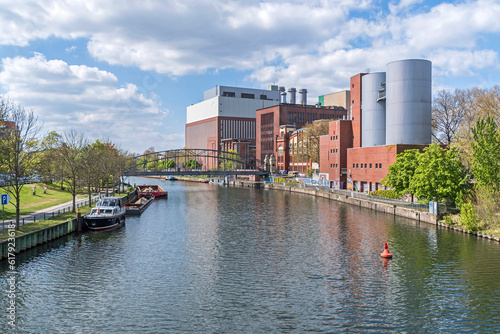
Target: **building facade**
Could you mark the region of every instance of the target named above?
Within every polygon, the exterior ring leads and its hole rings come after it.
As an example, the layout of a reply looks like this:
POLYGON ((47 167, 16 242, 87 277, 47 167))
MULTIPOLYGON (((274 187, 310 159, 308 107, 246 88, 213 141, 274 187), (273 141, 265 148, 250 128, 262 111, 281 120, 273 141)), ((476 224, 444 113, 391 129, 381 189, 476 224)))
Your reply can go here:
POLYGON ((431 103, 432 99, 431 82, 431 61, 419 59, 408 59, 387 63, 387 72, 361 73, 351 77, 351 97, 350 120, 331 122, 329 135, 321 138, 326 150, 321 152, 320 161, 320 172, 328 173, 334 187, 367 192, 383 188, 381 182, 388 173, 388 167, 395 162, 396 155, 408 149, 417 149, 422 150, 431 143, 431 103), (336 142, 336 133, 341 131, 339 142, 336 142), (348 140, 342 141, 345 135, 348 140))
POLYGON ((185 128, 185 148, 221 150, 227 151, 234 150, 243 155, 251 156, 255 155, 256 129, 255 118, 257 109, 268 107, 279 104, 280 98, 280 92, 277 86, 270 86, 268 90, 253 89, 247 88, 224 86, 217 86, 204 92, 204 100, 187 108, 187 120, 185 128))
MULTIPOLYGON (((293 104, 282 104, 275 106, 257 110, 257 114, 256 121, 257 125, 256 130, 256 155, 257 159, 264 160, 265 156, 273 154, 277 157, 277 139, 281 134, 281 126, 293 127, 298 130, 307 123, 311 123, 317 120, 324 119, 342 119, 347 117, 347 111, 341 107, 322 107, 293 104)), ((284 166, 282 170, 288 170, 288 166, 284 166)))

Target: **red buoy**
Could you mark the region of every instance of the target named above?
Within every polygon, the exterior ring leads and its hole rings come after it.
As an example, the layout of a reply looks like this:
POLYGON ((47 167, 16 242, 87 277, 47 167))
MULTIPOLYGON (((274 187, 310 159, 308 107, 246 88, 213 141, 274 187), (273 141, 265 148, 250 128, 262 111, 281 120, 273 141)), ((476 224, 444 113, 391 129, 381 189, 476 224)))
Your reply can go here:
POLYGON ((392 254, 389 252, 388 247, 388 243, 385 243, 384 250, 382 254, 381 252, 381 257, 386 258, 392 258, 392 254))

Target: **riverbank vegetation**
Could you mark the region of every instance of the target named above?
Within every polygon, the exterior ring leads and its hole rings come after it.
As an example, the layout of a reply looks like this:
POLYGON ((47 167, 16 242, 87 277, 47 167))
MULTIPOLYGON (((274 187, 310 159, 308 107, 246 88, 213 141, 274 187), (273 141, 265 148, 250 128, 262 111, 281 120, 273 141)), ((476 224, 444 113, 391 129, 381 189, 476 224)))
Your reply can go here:
POLYGON ((490 89, 475 89, 448 91, 439 91, 436 95, 433 106, 433 138, 436 142, 423 151, 409 150, 398 155, 395 163, 389 167, 389 173, 383 182, 399 194, 412 194, 424 201, 443 201, 455 205, 461 212, 455 216, 446 216, 444 222, 449 225, 456 225, 471 231, 484 231, 500 237, 500 85, 490 89))
POLYGON ((68 193, 73 201, 73 212, 76 211, 76 196, 84 189, 90 203, 91 195, 104 189, 108 190, 120 184, 120 180, 130 160, 130 156, 127 152, 120 149, 109 140, 91 142, 84 135, 71 131, 61 134, 53 131, 42 137, 42 126, 32 110, 27 110, 22 106, 0 96, 0 174, 2 178, 2 189, 12 197, 11 205, 15 208, 16 229, 20 229, 19 216, 23 213, 22 208, 33 199, 24 195, 31 190, 26 187, 26 179, 35 179, 54 189, 59 185, 60 191, 68 193))

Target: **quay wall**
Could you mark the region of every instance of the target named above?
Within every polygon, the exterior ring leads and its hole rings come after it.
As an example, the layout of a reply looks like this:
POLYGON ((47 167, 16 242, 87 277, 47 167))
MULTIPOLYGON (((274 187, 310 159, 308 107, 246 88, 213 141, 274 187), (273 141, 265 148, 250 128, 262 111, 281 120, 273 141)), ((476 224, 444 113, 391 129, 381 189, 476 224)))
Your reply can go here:
MULTIPOLYGON (((75 218, 70 220, 35 231, 31 232, 15 237, 15 253, 17 254, 31 248, 42 244, 76 231, 77 227, 77 219, 75 218)), ((8 239, 0 242, 0 260, 8 257, 9 246, 12 247, 12 243, 8 239)))
MULTIPOLYGON (((15 253, 17 254, 29 249, 48 242, 77 231, 77 218, 73 218, 67 221, 53 225, 34 231, 25 234, 19 235, 15 237, 15 253)), ((12 246, 12 242, 9 243, 9 239, 0 242, 0 260, 8 257, 8 253, 9 246, 12 246)), ((128 200, 131 194, 120 197, 125 201, 128 200)), ((8 233, 7 229, 4 233, 8 233)))
POLYGON ((449 226, 440 222, 440 216, 412 209, 389 204, 371 201, 334 193, 315 188, 303 188, 295 186, 289 186, 279 183, 271 183, 253 182, 238 180, 232 180, 226 183, 228 186, 241 187, 251 187, 286 191, 305 194, 329 199, 344 203, 382 212, 423 222, 454 230, 458 232, 475 235, 484 238, 500 242, 500 238, 495 236, 480 232, 471 232, 456 226, 449 226))

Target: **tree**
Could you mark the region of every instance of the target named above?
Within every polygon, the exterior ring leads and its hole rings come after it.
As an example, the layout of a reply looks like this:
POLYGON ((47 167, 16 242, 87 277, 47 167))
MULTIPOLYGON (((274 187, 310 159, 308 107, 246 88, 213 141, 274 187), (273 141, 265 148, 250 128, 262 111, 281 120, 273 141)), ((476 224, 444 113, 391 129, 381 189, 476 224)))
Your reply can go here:
POLYGON ((461 98, 461 91, 457 90, 453 92, 446 90, 439 90, 433 100, 432 119, 432 135, 440 145, 450 145, 455 141, 455 137, 463 121, 466 107, 461 98))
POLYGON ((89 163, 89 161, 84 160, 82 157, 82 151, 88 144, 83 134, 79 134, 74 131, 70 131, 62 136, 60 148, 60 161, 66 172, 68 178, 67 182, 69 191, 73 198, 73 205, 72 212, 76 212, 76 198, 78 187, 82 174, 84 164, 89 163))
POLYGON ((174 160, 170 159, 171 160, 168 160, 166 164, 166 168, 171 169, 171 168, 175 168, 176 166, 176 164, 174 160))
POLYGON ((0 115, 7 121, 11 122, 12 126, 7 126, 2 129, 2 140, 0 140, 0 154, 2 162, 0 167, 3 171, 3 173, 8 175, 10 179, 9 186, 4 189, 13 196, 14 202, 13 204, 16 210, 16 229, 19 229, 20 203, 20 194, 24 184, 21 179, 23 177, 28 177, 32 175, 36 169, 36 165, 41 152, 38 136, 41 126, 33 110, 26 110, 20 104, 16 104, 0 98, 0 115))
POLYGON ((42 180, 47 183, 52 183, 55 177, 57 172, 57 168, 61 165, 57 163, 58 158, 60 155, 58 151, 61 139, 61 135, 54 131, 52 131, 42 140, 41 145, 42 152, 40 156, 37 169, 38 173, 42 176, 42 180))
MULTIPOLYGON (((388 167, 389 172, 383 182, 387 186, 394 190, 399 196, 404 195, 409 192, 410 186, 411 181, 413 177, 415 171, 418 166, 418 160, 420 153, 418 149, 409 149, 397 155, 396 160, 392 165, 388 167)), ((412 200, 413 202, 413 195, 412 200)))
POLYGON ((435 143, 427 147, 418 157, 418 165, 410 182, 409 188, 409 192, 424 200, 448 201, 456 201, 460 195, 466 192, 469 184, 466 172, 464 167, 460 160, 459 153, 456 148, 445 150, 435 143))
POLYGON ((227 152, 221 154, 220 159, 221 159, 219 164, 221 169, 222 168, 225 170, 230 170, 235 169, 240 167, 239 161, 240 162, 241 161, 240 154, 235 150, 231 149, 227 152))
POLYGON ((318 120, 311 123, 305 124, 303 128, 302 138, 303 146, 302 156, 297 158, 303 161, 306 160, 311 160, 311 162, 315 162, 319 163, 320 137, 329 133, 329 124, 332 120, 318 120))
POLYGON ((197 160, 193 159, 190 159, 185 165, 186 168, 191 169, 199 169, 199 168, 201 165, 197 160))
POLYGON ((491 116, 487 116, 489 117, 477 119, 476 126, 472 129, 473 139, 474 139, 471 143, 473 157, 472 166, 472 170, 479 185, 498 190, 500 187, 500 131, 498 125, 491 116))

